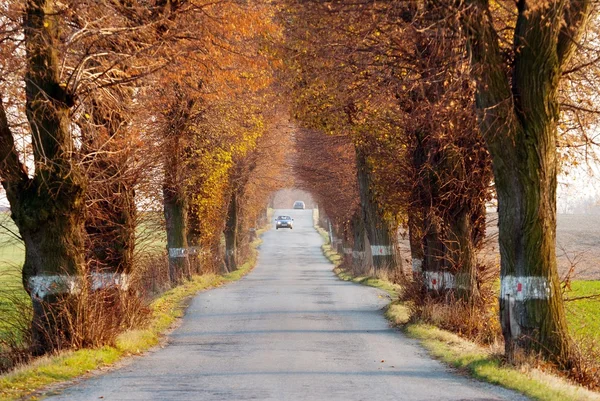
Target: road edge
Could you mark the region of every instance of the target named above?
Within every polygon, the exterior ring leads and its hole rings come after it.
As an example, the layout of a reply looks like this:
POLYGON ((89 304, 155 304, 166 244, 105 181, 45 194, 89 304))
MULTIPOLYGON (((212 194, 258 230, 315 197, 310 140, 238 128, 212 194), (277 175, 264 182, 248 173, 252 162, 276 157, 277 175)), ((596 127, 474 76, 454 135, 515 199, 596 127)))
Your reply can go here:
POLYGON ((518 368, 505 365, 498 356, 484 347, 462 338, 455 334, 427 324, 410 322, 409 308, 398 300, 400 286, 378 278, 364 276, 356 277, 340 267, 342 258, 329 244, 328 233, 315 222, 315 229, 321 236, 324 242, 321 247, 323 254, 334 266, 333 271, 340 280, 381 289, 389 294, 392 300, 385 309, 385 318, 409 337, 415 339, 427 352, 430 356, 442 362, 447 366, 480 382, 499 386, 539 401, 600 401, 600 395, 568 381, 561 377, 533 368, 525 366, 518 368))
POLYGON ((166 292, 151 302, 152 316, 150 323, 146 329, 130 330, 119 335, 116 346, 106 346, 99 348, 64 351, 57 354, 40 358, 0 376, 0 401, 32 400, 42 398, 50 393, 56 392, 78 381, 119 368, 127 364, 128 360, 141 356, 162 346, 171 332, 179 325, 192 298, 201 292, 208 291, 239 280, 252 271, 257 263, 259 246, 262 242, 262 234, 270 229, 270 225, 257 231, 257 239, 252 242, 248 260, 236 271, 223 275, 212 274, 197 276, 185 283, 166 292))

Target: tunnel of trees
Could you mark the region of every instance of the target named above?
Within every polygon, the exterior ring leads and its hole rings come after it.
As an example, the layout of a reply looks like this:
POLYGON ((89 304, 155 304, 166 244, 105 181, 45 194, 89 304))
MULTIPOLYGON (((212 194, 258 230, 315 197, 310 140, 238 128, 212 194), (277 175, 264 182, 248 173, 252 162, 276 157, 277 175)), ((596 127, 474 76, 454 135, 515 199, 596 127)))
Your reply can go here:
POLYGON ((22 346, 35 356, 70 347, 98 346, 113 341, 85 328, 102 313, 109 327, 123 329, 136 324, 124 311, 143 289, 156 291, 181 284, 196 275, 235 271, 247 258, 256 230, 269 222, 268 210, 276 191, 294 186, 310 193, 318 207, 321 226, 329 232, 331 244, 343 257, 343 267, 358 275, 376 275, 401 284, 423 319, 430 304, 493 321, 488 328, 460 326, 462 332, 502 331, 508 361, 523 351, 542 355, 568 371, 578 356, 567 330, 555 255, 557 174, 578 151, 594 144, 590 133, 598 113, 594 106, 598 51, 595 47, 597 13, 592 0, 506 1, 469 0, 359 1, 144 1, 27 0, 7 2, 0 15, 0 177, 25 254, 21 281, 31 303, 31 326, 22 346), (500 266, 486 265, 480 257, 486 230, 486 210, 491 200, 498 200, 500 266))

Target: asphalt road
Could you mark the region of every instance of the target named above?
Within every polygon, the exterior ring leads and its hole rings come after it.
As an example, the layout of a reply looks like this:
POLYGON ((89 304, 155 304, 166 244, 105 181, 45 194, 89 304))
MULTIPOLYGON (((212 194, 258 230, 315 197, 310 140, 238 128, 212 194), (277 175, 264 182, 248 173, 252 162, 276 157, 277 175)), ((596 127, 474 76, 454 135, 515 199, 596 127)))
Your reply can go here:
POLYGON ((168 346, 132 360, 122 368, 78 383, 49 399, 56 400, 397 400, 520 400, 524 398, 508 391, 463 377, 433 360, 412 340, 406 338, 397 330, 389 327, 382 310, 389 300, 384 293, 375 289, 341 281, 334 276, 331 264, 320 254, 321 239, 312 226, 312 210, 280 210, 275 214, 289 214, 296 220, 294 229, 270 230, 264 234, 258 265, 254 271, 240 281, 197 295, 188 310, 182 324, 170 337, 168 346))

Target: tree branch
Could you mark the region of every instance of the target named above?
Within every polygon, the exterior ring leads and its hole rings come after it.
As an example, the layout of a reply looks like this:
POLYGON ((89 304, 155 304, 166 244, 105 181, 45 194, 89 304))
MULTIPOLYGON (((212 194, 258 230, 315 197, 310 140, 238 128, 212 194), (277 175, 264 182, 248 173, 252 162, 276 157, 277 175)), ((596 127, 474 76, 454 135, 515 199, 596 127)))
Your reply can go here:
POLYGON ((563 68, 569 61, 576 46, 578 40, 585 27, 591 8, 591 0, 571 0, 565 7, 563 19, 564 19, 557 43, 557 52, 559 59, 560 66, 563 68))
POLYGON ((26 167, 20 162, 18 153, 15 147, 14 139, 10 128, 8 122, 1 96, 0 97, 0 176, 5 187, 14 185, 27 180, 28 178, 26 167))

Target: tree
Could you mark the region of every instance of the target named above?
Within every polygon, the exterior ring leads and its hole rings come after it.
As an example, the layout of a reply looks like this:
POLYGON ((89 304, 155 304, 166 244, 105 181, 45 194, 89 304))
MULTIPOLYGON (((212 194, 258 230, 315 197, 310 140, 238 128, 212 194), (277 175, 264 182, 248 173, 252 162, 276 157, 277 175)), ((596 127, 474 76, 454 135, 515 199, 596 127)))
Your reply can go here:
POLYGON ((485 203, 490 197, 491 171, 488 152, 479 134, 473 109, 473 89, 468 71, 468 61, 464 54, 465 42, 453 29, 457 22, 456 16, 430 2, 423 2, 423 7, 405 8, 401 24, 406 46, 400 66, 406 66, 407 72, 398 77, 399 85, 395 88, 406 137, 407 156, 403 167, 410 172, 413 183, 407 185, 410 199, 408 207, 408 222, 414 273, 421 276, 423 288, 433 298, 447 302, 446 292, 455 292, 464 300, 472 304, 476 301, 478 285, 476 254, 485 235, 485 203))
POLYGON ((432 2, 396 2, 376 4, 356 3, 300 4, 290 1, 293 24, 289 34, 291 47, 296 49, 292 70, 298 117, 307 125, 333 134, 340 132, 350 137, 356 149, 362 212, 376 266, 399 265, 395 251, 399 222, 410 223, 414 266, 425 271, 423 283, 426 290, 441 293, 455 290, 456 274, 465 298, 469 298, 477 284, 475 278, 475 251, 481 242, 485 220, 484 206, 489 188, 488 156, 477 133, 475 119, 470 107, 472 103, 470 77, 465 73, 464 41, 450 29, 453 20, 432 2))
POLYGON ((33 302, 33 321, 32 325, 34 353, 40 354, 60 346, 68 332, 53 308, 69 290, 74 278, 85 268, 84 253, 84 197, 85 181, 82 173, 73 158, 74 146, 70 123, 70 109, 74 101, 72 95, 66 91, 59 77, 60 66, 57 51, 59 17, 55 14, 51 3, 43 0, 29 0, 24 7, 24 35, 26 54, 26 72, 25 79, 27 119, 30 127, 35 167, 35 171, 30 178, 26 166, 21 163, 4 107, 0 107, 0 150, 2 183, 10 203, 12 216, 25 243, 26 253, 23 269, 23 283, 33 302))
POLYGON ((186 176, 185 159, 186 141, 189 141, 189 132, 188 127, 193 121, 192 117, 194 106, 194 100, 182 94, 177 85, 175 85, 174 103, 170 105, 165 119, 166 125, 163 132, 164 158, 163 204, 166 226, 170 281, 175 284, 181 283, 184 278, 190 279, 192 274, 188 257, 188 245, 187 241, 188 223, 188 208, 189 202, 185 184, 186 176))
POLYGON ((557 96, 562 74, 576 50, 578 37, 583 30, 590 11, 591 2, 586 0, 563 0, 536 2, 522 0, 516 3, 516 20, 509 34, 513 47, 509 59, 505 58, 500 42, 501 36, 496 29, 490 4, 487 0, 464 1, 464 28, 469 41, 469 48, 477 89, 475 98, 481 132, 491 154, 498 202, 501 268, 500 318, 505 340, 506 354, 511 361, 519 349, 538 352, 565 366, 569 365, 572 349, 568 335, 557 269, 555 252, 557 167, 556 144, 560 108, 557 96))

